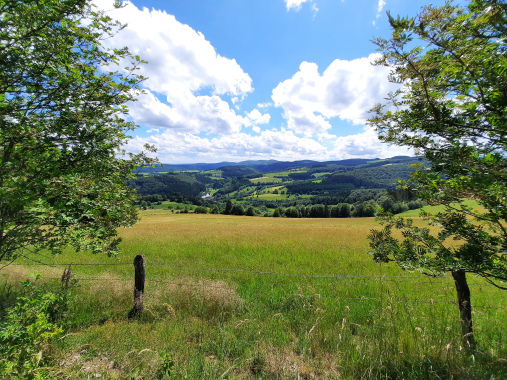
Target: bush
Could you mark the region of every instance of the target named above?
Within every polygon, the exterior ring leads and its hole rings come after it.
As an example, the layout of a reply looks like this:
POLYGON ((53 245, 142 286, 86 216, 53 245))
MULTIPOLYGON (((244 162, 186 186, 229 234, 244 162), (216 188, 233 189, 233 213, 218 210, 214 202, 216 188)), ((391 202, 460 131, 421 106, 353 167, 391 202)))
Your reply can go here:
POLYGON ((285 216, 289 218, 296 218, 300 217, 300 214, 297 208, 293 206, 288 208, 285 211, 285 216))
POLYGON ((245 215, 250 216, 255 216, 256 213, 254 208, 253 206, 249 206, 246 211, 245 215))
POLYGON ((207 214, 208 212, 208 211, 207 207, 201 206, 199 206, 195 208, 194 212, 198 214, 207 214))
POLYGON ((60 289, 52 289, 48 286, 35 287, 35 282, 27 280, 21 282, 24 291, 16 300, 15 304, 7 310, 4 320, 0 321, 0 374, 12 379, 31 379, 44 378, 48 373, 40 369, 49 359, 45 350, 48 342, 63 333, 63 328, 56 323, 63 322, 69 309, 69 305, 72 299, 72 291, 65 285, 60 289))
POLYGON ((362 202, 357 202, 354 206, 354 210, 352 214, 355 217, 371 217, 375 216, 376 213, 379 208, 379 206, 375 201, 371 200, 372 201, 362 202))
POLYGON ((234 203, 231 210, 231 215, 244 215, 244 211, 242 206, 240 205, 242 204, 234 203))

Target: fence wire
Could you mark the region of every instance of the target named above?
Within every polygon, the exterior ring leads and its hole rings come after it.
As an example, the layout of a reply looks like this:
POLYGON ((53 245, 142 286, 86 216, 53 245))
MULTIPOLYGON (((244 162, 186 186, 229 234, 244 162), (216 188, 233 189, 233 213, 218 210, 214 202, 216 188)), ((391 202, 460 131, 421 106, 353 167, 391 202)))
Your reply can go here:
MULTIPOLYGON (((415 285, 444 285, 449 286, 449 291, 452 287, 448 280, 453 278, 448 275, 444 275, 436 277, 428 276, 425 281, 413 276, 388 276, 384 275, 370 276, 348 275, 317 275, 273 272, 243 269, 229 268, 213 268, 209 267, 201 268, 195 268, 165 264, 145 263, 146 267, 155 267, 175 269, 180 271, 205 272, 216 272, 250 274, 258 276, 269 276, 292 277, 306 279, 323 279, 336 281, 341 280, 372 281, 380 283, 387 282, 392 282, 396 283, 403 282, 407 283, 410 282, 415 285)), ((19 264, 15 263, 10 263, 11 266, 30 267, 41 266, 61 269, 71 267, 88 267, 92 266, 97 267, 119 266, 132 267, 133 263, 64 263, 50 264, 30 258, 26 258, 32 261, 32 263, 19 264)), ((359 295, 348 296, 344 297, 340 296, 322 296, 318 294, 306 295, 297 293, 283 294, 278 293, 277 296, 288 297, 303 297, 310 298, 329 299, 338 301, 343 300, 366 301, 379 301, 388 302, 385 298, 368 297, 359 295)), ((183 283, 148 277, 145 282, 156 284, 160 284, 189 287, 210 288, 218 288, 230 290, 230 288, 216 285, 196 284, 183 283)), ((427 301, 423 301, 415 299, 407 300, 395 299, 391 298, 389 302, 417 305, 418 304, 449 304, 458 306, 456 301, 444 301, 431 299, 427 301)), ((74 271, 74 279, 78 281, 113 281, 132 282, 134 278, 107 278, 77 277, 74 271)), ((507 310, 507 307, 496 307, 480 305, 471 305, 476 309, 507 310)), ((488 285, 478 284, 469 284, 470 287, 475 287, 479 288, 488 287, 488 285)), ((402 296, 406 296, 407 293, 419 293, 418 288, 411 291, 403 291, 402 296)), ((260 292, 256 292, 257 295, 271 296, 272 293, 260 292)), ((59 281, 61 278, 52 277, 48 279, 59 281)))

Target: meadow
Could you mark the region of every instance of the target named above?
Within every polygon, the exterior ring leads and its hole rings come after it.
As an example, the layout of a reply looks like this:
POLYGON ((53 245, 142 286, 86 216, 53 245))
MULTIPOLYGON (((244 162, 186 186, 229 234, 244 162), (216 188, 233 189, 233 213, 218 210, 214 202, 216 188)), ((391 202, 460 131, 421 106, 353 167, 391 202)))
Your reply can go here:
POLYGON ((43 267, 29 260, 0 270, 1 295, 5 298, 17 290, 14 285, 28 273, 42 272, 42 281, 58 282, 64 267, 70 263, 77 283, 71 291, 76 297, 65 322, 66 334, 50 344, 51 372, 56 378, 207 379, 499 379, 507 377, 507 300, 504 292, 487 285, 483 280, 468 276, 472 294, 474 326, 478 347, 473 353, 462 346, 454 285, 451 276, 434 278, 404 271, 393 265, 374 263, 368 252, 367 233, 378 225, 372 218, 326 219, 300 219, 184 214, 173 214, 166 210, 140 211, 141 222, 132 228, 121 230, 123 253, 117 258, 70 252, 54 258, 42 256, 35 259, 53 265, 43 267), (133 304, 133 258, 142 253, 146 260, 145 310, 140 320, 128 320, 127 315, 133 304))

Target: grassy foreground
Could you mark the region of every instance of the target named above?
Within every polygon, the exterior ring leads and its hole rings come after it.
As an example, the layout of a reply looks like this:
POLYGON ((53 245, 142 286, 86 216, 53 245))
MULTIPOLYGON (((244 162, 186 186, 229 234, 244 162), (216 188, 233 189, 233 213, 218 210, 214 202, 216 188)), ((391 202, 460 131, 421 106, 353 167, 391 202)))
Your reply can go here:
POLYGON ((450 277, 431 279, 416 273, 405 272, 394 266, 375 264, 368 254, 366 236, 370 229, 378 227, 372 218, 350 219, 295 219, 183 214, 172 214, 166 210, 141 211, 142 221, 133 228, 122 230, 123 255, 115 259, 83 253, 69 253, 55 258, 37 257, 55 267, 41 267, 27 261, 0 271, 0 294, 5 300, 16 290, 12 286, 28 273, 43 272, 43 279, 58 281, 65 264, 72 263, 77 285, 74 290, 75 300, 66 321, 66 335, 44 348, 51 359, 50 371, 56 378, 149 379, 251 379, 499 379, 507 377, 507 300, 503 292, 485 284, 480 278, 468 277, 472 292, 473 314, 478 350, 472 353, 461 346, 459 318, 453 281, 450 277), (127 315, 133 304, 133 258, 141 252, 146 258, 145 314, 140 320, 129 321, 127 315))

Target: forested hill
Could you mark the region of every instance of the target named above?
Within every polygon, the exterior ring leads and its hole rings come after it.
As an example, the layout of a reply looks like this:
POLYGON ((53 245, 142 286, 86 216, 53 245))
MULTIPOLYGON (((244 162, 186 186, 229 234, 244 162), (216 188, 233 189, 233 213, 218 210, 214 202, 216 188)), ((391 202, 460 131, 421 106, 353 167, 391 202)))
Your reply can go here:
POLYGON ((179 193, 188 196, 196 196, 207 189, 205 184, 209 181, 209 178, 197 173, 166 173, 153 176, 137 176, 137 178, 128 182, 128 185, 134 188, 142 195, 179 193))
MULTIPOLYGON (((134 180, 129 181, 129 185, 137 190, 141 196, 156 194, 164 195, 177 193, 186 196, 197 196, 207 192, 212 192, 219 196, 224 196, 235 199, 254 192, 258 195, 271 193, 275 191, 276 187, 285 194, 321 196, 332 193, 341 193, 361 189, 383 189, 390 191, 394 189, 398 179, 405 180, 412 169, 410 165, 421 161, 416 157, 394 157, 389 159, 375 160, 358 159, 324 162, 307 161, 285 162, 261 161, 251 161, 246 165, 225 165, 213 170, 180 172, 150 173, 139 174, 134 180)), ((164 170, 170 169, 164 166, 164 170)), ((264 198, 275 198, 266 196, 264 198)))
POLYGON ((395 157, 388 159, 377 159, 369 160, 357 159, 327 162, 304 161, 290 162, 250 162, 246 165, 224 165, 212 170, 183 172, 149 173, 138 174, 136 178, 128 183, 139 192, 138 203, 140 207, 175 207, 172 201, 179 204, 200 206, 199 212, 210 212, 237 215, 275 215, 275 208, 280 215, 291 217, 324 217, 373 216, 380 207, 393 213, 420 207, 422 203, 413 201, 413 195, 396 189, 396 181, 409 179, 409 173, 415 169, 411 165, 422 161, 416 157, 395 157))
POLYGON ((153 174, 158 173, 174 172, 193 171, 206 171, 219 169, 223 167, 236 166, 244 166, 252 168, 263 173, 267 173, 295 169, 304 167, 315 168, 329 167, 335 170, 342 169, 348 169, 367 166, 377 166, 388 162, 414 160, 414 157, 402 156, 398 156, 383 160, 377 158, 373 159, 349 159, 343 160, 322 162, 310 160, 291 161, 261 160, 253 160, 234 163, 234 162, 207 163, 185 164, 170 164, 156 165, 152 168, 143 168, 138 173, 149 173, 153 174))

